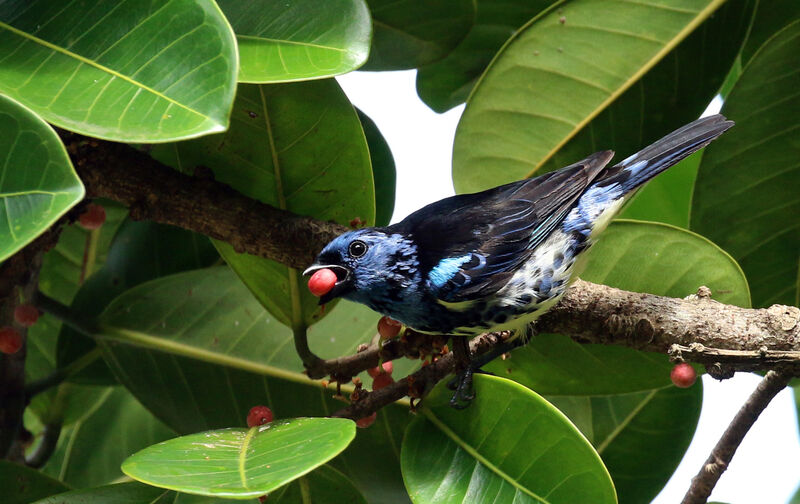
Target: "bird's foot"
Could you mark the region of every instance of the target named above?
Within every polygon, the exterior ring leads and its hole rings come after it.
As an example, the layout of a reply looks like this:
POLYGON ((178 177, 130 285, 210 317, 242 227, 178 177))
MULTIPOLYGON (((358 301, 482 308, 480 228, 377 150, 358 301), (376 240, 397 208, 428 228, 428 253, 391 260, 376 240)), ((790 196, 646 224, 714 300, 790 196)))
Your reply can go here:
POLYGON ((484 374, 493 375, 493 374, 474 367, 470 365, 461 372, 456 375, 447 385, 449 389, 455 392, 450 401, 450 406, 456 409, 463 409, 467 407, 475 397, 475 393, 473 385, 473 378, 475 374, 484 374))
MULTIPOLYGON (((453 396, 450 401, 450 406, 456 409, 465 409, 475 398, 475 393, 473 385, 473 379, 475 374, 484 374, 493 375, 493 373, 487 372, 481 369, 484 365, 501 355, 508 352, 522 345, 527 341, 522 338, 517 338, 510 341, 507 341, 486 354, 473 359, 469 358, 469 353, 468 346, 465 354, 463 349, 459 350, 456 355, 456 369, 462 369, 456 372, 456 376, 448 384, 448 388, 455 391, 453 396), (465 355, 467 360, 463 360, 465 355)), ((455 338, 454 339, 454 345, 457 345, 455 338)))

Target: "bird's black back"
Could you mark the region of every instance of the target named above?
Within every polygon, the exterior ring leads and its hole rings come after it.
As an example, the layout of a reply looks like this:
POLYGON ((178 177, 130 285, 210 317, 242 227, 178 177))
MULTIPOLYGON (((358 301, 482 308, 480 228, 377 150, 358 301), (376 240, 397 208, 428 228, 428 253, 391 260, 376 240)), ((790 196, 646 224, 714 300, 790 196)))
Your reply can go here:
POLYGON ((596 179, 613 155, 611 150, 596 153, 577 163, 532 179, 514 182, 481 192, 454 196, 428 205, 411 214, 402 221, 389 227, 388 231, 399 233, 411 239, 417 246, 420 272, 424 277, 444 259, 474 254, 472 258, 460 267, 460 272, 439 289, 437 297, 449 301, 465 300, 495 292, 505 284, 518 266, 529 258, 532 251, 561 221, 587 187, 596 179))

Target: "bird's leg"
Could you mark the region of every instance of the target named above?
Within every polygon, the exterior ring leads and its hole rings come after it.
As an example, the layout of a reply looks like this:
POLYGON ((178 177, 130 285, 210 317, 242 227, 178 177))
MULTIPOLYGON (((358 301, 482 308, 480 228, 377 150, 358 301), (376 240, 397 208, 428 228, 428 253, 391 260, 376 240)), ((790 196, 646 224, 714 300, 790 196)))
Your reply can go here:
POLYGON ((472 385, 474 369, 471 365, 471 353, 469 347, 469 337, 452 336, 452 340, 455 365, 455 378, 447 385, 450 389, 456 391, 450 401, 451 407, 458 409, 464 409, 474 398, 474 394, 472 385))
MULTIPOLYGON (((450 389, 456 391, 450 401, 451 408, 459 409, 463 409, 467 407, 474 398, 473 381, 474 374, 479 373, 491 374, 480 369, 485 365, 500 356, 508 352, 525 344, 529 340, 524 337, 518 337, 506 341, 485 354, 470 360, 466 361, 466 367, 459 368, 460 363, 458 352, 454 355, 456 362, 456 377, 447 385, 450 389)), ((460 338, 454 338, 454 353, 458 347, 455 340, 460 338)), ((467 355, 469 355, 468 340, 467 342, 467 355)))

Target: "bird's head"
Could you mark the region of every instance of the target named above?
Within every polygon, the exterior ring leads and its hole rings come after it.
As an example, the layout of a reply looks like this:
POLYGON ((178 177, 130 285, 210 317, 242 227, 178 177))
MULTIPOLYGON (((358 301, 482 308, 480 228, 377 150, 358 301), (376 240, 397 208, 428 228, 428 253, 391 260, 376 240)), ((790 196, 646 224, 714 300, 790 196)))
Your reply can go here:
MULTIPOLYGON (((320 304, 326 303, 337 297, 344 297, 348 299, 370 305, 373 300, 407 277, 410 263, 416 263, 416 248, 413 243, 398 234, 390 233, 380 228, 367 228, 340 235, 328 244, 320 253, 313 264, 302 273, 308 275, 325 268, 332 270, 336 276, 336 281, 332 289, 320 297, 320 304)), ((417 273, 415 264, 411 273, 417 273)))

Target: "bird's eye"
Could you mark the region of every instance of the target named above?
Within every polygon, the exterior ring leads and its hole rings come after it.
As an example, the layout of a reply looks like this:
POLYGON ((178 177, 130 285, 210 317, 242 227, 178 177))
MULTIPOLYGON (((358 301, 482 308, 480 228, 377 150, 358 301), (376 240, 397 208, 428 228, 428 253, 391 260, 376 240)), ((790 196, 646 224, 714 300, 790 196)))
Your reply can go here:
POLYGON ((351 257, 357 258, 363 256, 366 252, 368 247, 363 241, 357 240, 352 242, 349 246, 349 253, 351 257))

